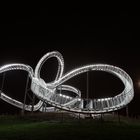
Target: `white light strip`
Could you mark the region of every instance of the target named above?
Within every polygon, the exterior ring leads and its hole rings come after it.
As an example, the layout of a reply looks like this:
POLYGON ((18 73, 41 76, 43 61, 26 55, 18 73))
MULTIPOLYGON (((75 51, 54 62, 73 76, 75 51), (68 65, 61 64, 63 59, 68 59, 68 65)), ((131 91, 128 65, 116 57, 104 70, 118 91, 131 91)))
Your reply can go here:
MULTIPOLYGON (((117 110, 124 107, 125 106, 133 99, 134 95, 133 83, 132 80, 128 74, 123 70, 115 66, 104 64, 96 64, 84 66, 73 70, 64 75, 63 76, 64 66, 64 61, 62 56, 59 52, 55 51, 53 52, 48 53, 41 58, 37 65, 35 69, 35 74, 34 74, 32 69, 30 66, 22 64, 11 64, 0 67, 0 73, 13 70, 24 70, 28 72, 32 81, 31 85, 31 89, 36 96, 40 99, 39 103, 34 106, 34 111, 39 109, 43 111, 43 110, 47 110, 47 108, 46 104, 49 104, 57 108, 73 112, 90 114, 101 113, 117 110), (123 83, 125 87, 122 93, 119 94, 113 97, 104 98, 98 99, 85 99, 81 98, 81 94, 80 90, 79 90, 74 87, 67 85, 62 85, 63 83, 67 81, 73 77, 83 73, 88 72, 89 71, 102 71, 110 73, 118 77, 123 83), (58 61, 58 69, 57 74, 55 80, 50 83, 46 83, 41 77, 40 79, 40 72, 42 67, 46 60, 47 60, 52 57, 56 57, 58 61), (68 93, 65 96, 64 91, 68 93), (42 103, 45 101, 45 104, 42 103), (70 93, 73 92, 73 94, 70 93)), ((8 96, 2 92, 1 95, 1 99, 17 107, 22 108, 23 108, 23 103, 20 102, 8 96)), ((31 105, 26 105, 25 109, 29 111, 31 111, 32 107, 31 105)))

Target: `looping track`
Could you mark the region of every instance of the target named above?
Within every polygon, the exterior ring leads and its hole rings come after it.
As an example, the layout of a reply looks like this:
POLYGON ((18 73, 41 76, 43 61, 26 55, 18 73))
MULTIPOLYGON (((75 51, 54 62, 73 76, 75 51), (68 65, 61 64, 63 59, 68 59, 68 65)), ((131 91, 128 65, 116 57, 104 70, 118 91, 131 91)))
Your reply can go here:
MULTIPOLYGON (((28 72, 32 82, 31 84, 31 88, 32 92, 41 100, 35 105, 34 104, 33 111, 34 111, 38 110, 43 111, 43 102, 44 102, 51 105, 56 108, 62 109, 68 111, 78 113, 95 114, 108 112, 113 111, 120 109, 124 107, 133 99, 134 95, 133 84, 132 80, 128 74, 123 70, 122 69, 115 66, 104 64, 97 64, 89 65, 78 68, 75 69, 65 74, 63 74, 64 68, 64 61, 62 56, 59 52, 56 51, 48 53, 41 58, 37 65, 35 69, 35 74, 30 66, 23 64, 11 64, 0 67, 0 73, 3 73, 8 71, 17 70, 23 70, 28 72), (81 94, 80 90, 76 88, 69 85, 63 85, 64 82, 75 76, 89 71, 102 71, 107 72, 114 75, 120 79, 123 82, 124 86, 124 90, 119 94, 113 97, 104 98, 96 99, 87 99, 81 98, 81 94), (55 80, 50 83, 46 83, 40 76, 40 72, 43 64, 47 60, 52 57, 56 57, 58 61, 58 69, 57 74, 55 80), (68 91, 67 95, 59 91, 68 91), (73 92, 73 94, 70 93, 73 92)), ((31 111, 32 109, 32 105, 25 105, 23 103, 16 100, 8 96, 4 93, 1 90, 1 94, 0 98, 5 101, 17 107, 22 109, 24 105, 25 110, 31 111)))

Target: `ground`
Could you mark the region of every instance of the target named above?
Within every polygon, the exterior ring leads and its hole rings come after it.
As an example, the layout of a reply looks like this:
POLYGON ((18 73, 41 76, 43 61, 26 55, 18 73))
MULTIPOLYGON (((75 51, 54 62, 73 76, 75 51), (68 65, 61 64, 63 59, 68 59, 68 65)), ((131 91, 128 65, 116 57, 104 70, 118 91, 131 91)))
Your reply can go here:
POLYGON ((29 116, 8 116, 3 115, 1 116, 0 117, 0 140, 28 140, 41 140, 39 139, 56 140, 60 139, 63 140, 89 140, 93 139, 100 140, 100 139, 105 140, 122 140, 126 139, 131 140, 139 140, 140 138, 140 121, 135 119, 128 119, 124 117, 120 117, 120 122, 117 117, 114 119, 107 120, 106 118, 102 120, 98 119, 94 120, 88 119, 85 120, 81 119, 67 119, 63 118, 63 119, 59 117, 57 120, 53 119, 48 120, 43 117, 29 116))

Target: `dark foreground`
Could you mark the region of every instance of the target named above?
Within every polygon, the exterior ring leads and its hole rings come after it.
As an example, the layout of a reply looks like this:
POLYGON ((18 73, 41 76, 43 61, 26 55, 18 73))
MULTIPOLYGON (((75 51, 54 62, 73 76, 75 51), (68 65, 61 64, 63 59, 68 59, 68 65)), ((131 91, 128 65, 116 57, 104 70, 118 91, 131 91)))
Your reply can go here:
POLYGON ((0 140, 44 140, 42 139, 49 140, 79 140, 93 140, 91 139, 100 140, 125 140, 123 139, 132 140, 140 140, 140 121, 138 120, 132 120, 124 118, 121 118, 121 119, 120 123, 117 119, 111 120, 81 120, 74 120, 76 119, 70 120, 61 119, 59 120, 51 120, 39 119, 35 117, 29 117, 31 116, 26 117, 8 116, 0 116, 0 140))

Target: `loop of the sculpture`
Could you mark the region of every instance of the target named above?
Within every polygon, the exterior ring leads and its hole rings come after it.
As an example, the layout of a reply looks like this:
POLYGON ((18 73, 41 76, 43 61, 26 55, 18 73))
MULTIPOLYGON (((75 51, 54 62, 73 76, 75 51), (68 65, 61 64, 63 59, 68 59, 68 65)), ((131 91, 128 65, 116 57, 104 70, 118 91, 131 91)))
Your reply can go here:
MULTIPOLYGON (((34 111, 40 108, 44 102, 53 106, 53 107, 73 112, 80 113, 92 114, 97 113, 103 113, 120 109, 127 105, 133 98, 134 94, 133 87, 133 83, 130 77, 126 72, 119 68, 111 65, 101 64, 97 64, 85 66, 75 69, 64 75, 63 76, 64 65, 64 61, 62 55, 58 52, 50 52, 43 56, 38 63, 35 69, 35 76, 31 67, 23 64, 13 64, 4 66, 0 68, 0 73, 1 73, 12 70, 24 70, 28 72, 30 76, 32 81, 31 85, 31 89, 36 96, 41 100, 38 104, 34 106, 34 111), (71 78, 75 76, 89 71, 102 71, 110 73, 116 76, 123 82, 124 86, 124 91, 119 94, 113 97, 104 98, 98 99, 85 99, 81 98, 81 93, 77 88, 67 85, 62 85, 63 83, 67 81, 71 78), (50 83, 46 83, 41 77, 40 79, 40 72, 43 65, 45 61, 52 57, 56 57, 58 61, 58 69, 57 74, 55 80, 50 83), (73 94, 70 93, 73 92, 73 94)), ((20 108, 24 107, 23 106, 23 103, 11 98, 3 93, 1 93, 1 99, 5 100, 7 102, 20 108)), ((26 105, 25 109, 31 111, 31 105, 26 105)))
POLYGON ((70 98, 60 94, 58 94, 53 90, 55 89, 49 89, 48 87, 41 85, 38 79, 33 79, 32 86, 32 91, 41 99, 55 107, 69 111, 79 113, 87 113, 85 114, 92 113, 90 114, 98 113, 102 113, 117 110, 124 107, 125 106, 133 99, 134 94, 133 87, 133 83, 130 77, 126 72, 119 68, 111 65, 101 64, 97 64, 95 65, 91 65, 82 67, 74 70, 66 74, 58 80, 54 82, 55 87, 59 86, 71 78, 82 73, 89 71, 104 71, 112 74, 118 77, 123 83, 125 87, 122 93, 119 94, 113 97, 98 99, 83 99, 78 96, 76 97, 72 97, 70 98))
POLYGON ((41 58, 38 63, 35 69, 35 78, 41 79, 40 78, 40 73, 42 66, 45 62, 46 61, 50 58, 54 57, 57 58, 58 62, 58 69, 56 77, 54 81, 59 80, 57 79, 61 78, 62 74, 63 74, 64 66, 64 62, 63 57, 59 52, 55 51, 48 53, 41 58))
MULTIPOLYGON (((53 83, 61 78, 63 74, 64 68, 64 61, 63 57, 59 52, 55 51, 51 52, 50 52, 46 54, 41 58, 37 64, 36 68, 35 69, 35 78, 37 78, 43 85, 44 83, 46 87, 50 88, 54 88, 53 85, 53 83), (53 58, 51 57, 57 58, 58 62, 58 68, 56 77, 54 81, 50 83, 45 83, 45 82, 40 76, 40 72, 43 65, 49 58, 53 58)), ((70 91, 74 93, 79 96, 81 96, 81 92, 77 89, 71 86, 65 85, 61 85, 61 90, 65 90, 64 89, 68 91, 70 91)), ((58 88, 60 88, 59 86, 58 88)))
MULTIPOLYGON (((35 78, 33 78, 31 87, 33 92, 41 99, 54 106, 62 109, 71 111, 75 112, 86 113, 95 113, 106 112, 116 110, 123 107, 129 103, 133 98, 134 94, 133 87, 133 83, 130 77, 126 72, 119 68, 111 65, 98 64, 85 66, 80 68, 78 68, 68 73, 61 77, 61 76, 56 80, 48 86, 47 83, 42 85, 39 81, 41 67, 46 60, 51 57, 55 57, 59 60, 60 66, 63 66, 63 62, 60 58, 60 53, 56 52, 51 52, 53 53, 49 53, 42 57, 38 64, 36 68, 35 74, 35 78), (82 73, 89 71, 94 71, 92 70, 99 71, 103 71, 108 72, 118 77, 123 83, 125 87, 122 93, 116 96, 109 98, 97 99, 88 101, 84 101, 86 100, 79 98, 82 96, 78 96, 69 98, 65 96, 62 94, 57 94, 55 89, 59 86, 60 86, 65 82, 71 78, 82 73), (102 105, 104 101, 108 105, 102 105), (100 104, 100 108, 97 108, 98 104, 100 104), (109 101, 110 103, 112 105, 109 105, 109 101), (85 102, 89 102, 90 103, 85 103, 85 102), (95 106, 97 107, 93 107, 93 105, 95 106), (67 100, 64 99, 67 98, 67 100), (60 102, 64 101, 63 102, 63 103, 60 102), (85 106, 87 107, 82 107, 85 106)), ((78 95, 79 91, 77 89, 77 92, 73 91, 78 95)), ((66 90, 70 90, 68 89, 66 88, 66 90)))
MULTIPOLYGON (((17 100, 12 98, 7 95, 2 91, 1 90, 0 97, 1 99, 10 104, 19 108, 23 109, 24 106, 24 109, 28 111, 32 111, 33 108, 33 112, 34 111, 38 110, 42 105, 43 103, 44 102, 40 101, 35 105, 33 106, 31 105, 27 105, 17 100)), ((28 72, 30 78, 32 79, 33 75, 33 70, 30 66, 22 64, 8 64, 10 65, 6 65, 2 67, 0 67, 0 73, 4 73, 4 72, 16 70, 20 70, 28 72)))

